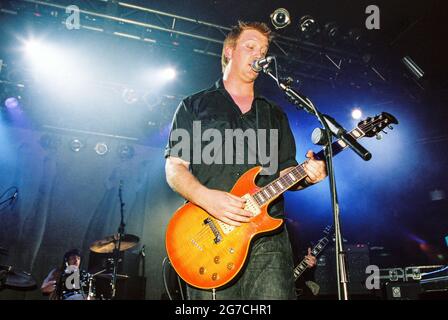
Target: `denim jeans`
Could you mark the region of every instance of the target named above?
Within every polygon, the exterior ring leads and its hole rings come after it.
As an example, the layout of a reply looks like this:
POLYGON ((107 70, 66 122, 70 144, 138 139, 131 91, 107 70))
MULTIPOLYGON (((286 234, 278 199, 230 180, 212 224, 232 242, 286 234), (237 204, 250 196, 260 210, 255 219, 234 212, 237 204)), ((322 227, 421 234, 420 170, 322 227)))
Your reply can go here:
MULTIPOLYGON (((273 235, 265 235, 252 242, 251 251, 247 258, 248 262, 236 279, 231 285, 216 290, 216 300, 260 300, 264 299, 277 300, 289 300, 296 299, 293 275, 293 256, 291 246, 286 228, 283 225, 280 232, 273 235)), ((212 299, 212 290, 201 290, 187 285, 187 291, 188 299, 195 300, 208 300, 212 299)))

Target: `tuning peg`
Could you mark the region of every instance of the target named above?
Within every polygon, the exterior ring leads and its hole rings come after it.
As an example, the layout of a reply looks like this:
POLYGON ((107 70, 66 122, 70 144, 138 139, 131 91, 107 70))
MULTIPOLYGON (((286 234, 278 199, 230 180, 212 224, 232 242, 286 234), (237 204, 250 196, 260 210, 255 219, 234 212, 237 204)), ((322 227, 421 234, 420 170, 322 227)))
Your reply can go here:
POLYGON ((395 128, 391 125, 386 126, 391 130, 392 130, 395 128))
POLYGON ((388 134, 388 132, 384 130, 381 131, 385 134, 388 134))
POLYGON ((378 133, 377 135, 376 133, 376 139, 379 140, 380 140, 384 137, 380 134, 382 133, 378 133))

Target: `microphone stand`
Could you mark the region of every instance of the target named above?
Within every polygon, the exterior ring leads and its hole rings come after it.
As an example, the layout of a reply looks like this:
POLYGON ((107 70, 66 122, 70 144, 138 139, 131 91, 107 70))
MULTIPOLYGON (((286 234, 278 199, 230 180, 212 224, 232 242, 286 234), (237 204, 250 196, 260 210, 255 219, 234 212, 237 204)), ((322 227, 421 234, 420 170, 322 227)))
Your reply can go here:
POLYGON ((371 154, 365 149, 354 139, 350 139, 348 135, 341 125, 340 125, 332 118, 319 112, 319 111, 310 100, 293 89, 290 86, 280 82, 277 77, 273 75, 267 64, 262 70, 266 74, 275 80, 280 89, 284 91, 290 101, 297 107, 311 114, 315 115, 324 128, 323 132, 325 136, 324 143, 324 152, 329 180, 331 195, 334 221, 335 243, 338 296, 338 300, 348 300, 348 281, 346 265, 346 254, 343 248, 342 236, 340 222, 340 217, 339 204, 337 195, 335 175, 333 164, 332 135, 342 140, 361 157, 365 160, 371 159, 371 154))
POLYGON ((8 206, 9 206, 13 205, 17 198, 19 193, 17 187, 11 187, 7 189, 0 197, 1 198, 10 190, 11 190, 15 189, 14 194, 8 198, 3 201, 0 202, 0 206, 8 202, 9 202, 9 204, 3 208, 0 208, 0 210, 2 210, 8 206))
POLYGON ((116 295, 117 267, 118 269, 119 255, 122 239, 124 235, 125 226, 124 219, 124 207, 125 205, 122 198, 122 187, 123 183, 121 179, 120 181, 119 189, 120 211, 121 219, 119 228, 118 229, 118 239, 115 240, 115 245, 113 253, 113 258, 114 264, 113 262, 112 284, 112 292, 111 299, 114 299, 116 295))

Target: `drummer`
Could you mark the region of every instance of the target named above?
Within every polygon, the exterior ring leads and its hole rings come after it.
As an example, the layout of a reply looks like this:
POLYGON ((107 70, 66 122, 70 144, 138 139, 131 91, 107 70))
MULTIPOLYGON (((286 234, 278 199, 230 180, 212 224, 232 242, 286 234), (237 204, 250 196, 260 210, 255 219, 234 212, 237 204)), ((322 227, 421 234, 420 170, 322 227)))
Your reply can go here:
MULTIPOLYGON (((41 292, 46 295, 49 295, 49 300, 82 300, 87 299, 88 281, 89 274, 80 268, 81 260, 81 255, 80 250, 76 249, 68 250, 64 255, 62 267, 52 269, 41 285, 41 292), (67 287, 66 280, 75 272, 79 272, 79 283, 72 287, 67 287)), ((73 277, 71 278, 77 279, 77 277, 73 277)))

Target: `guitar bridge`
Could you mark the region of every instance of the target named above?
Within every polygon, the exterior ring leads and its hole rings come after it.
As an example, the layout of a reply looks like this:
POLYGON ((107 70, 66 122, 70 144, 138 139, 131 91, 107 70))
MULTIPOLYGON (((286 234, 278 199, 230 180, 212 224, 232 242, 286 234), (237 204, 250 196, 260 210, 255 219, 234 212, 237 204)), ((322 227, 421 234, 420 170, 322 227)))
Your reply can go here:
POLYGON ((213 233, 215 237, 214 240, 215 244, 220 243, 218 242, 222 241, 222 237, 218 229, 212 220, 213 219, 207 218, 204 220, 204 224, 208 226, 209 226, 213 233))

